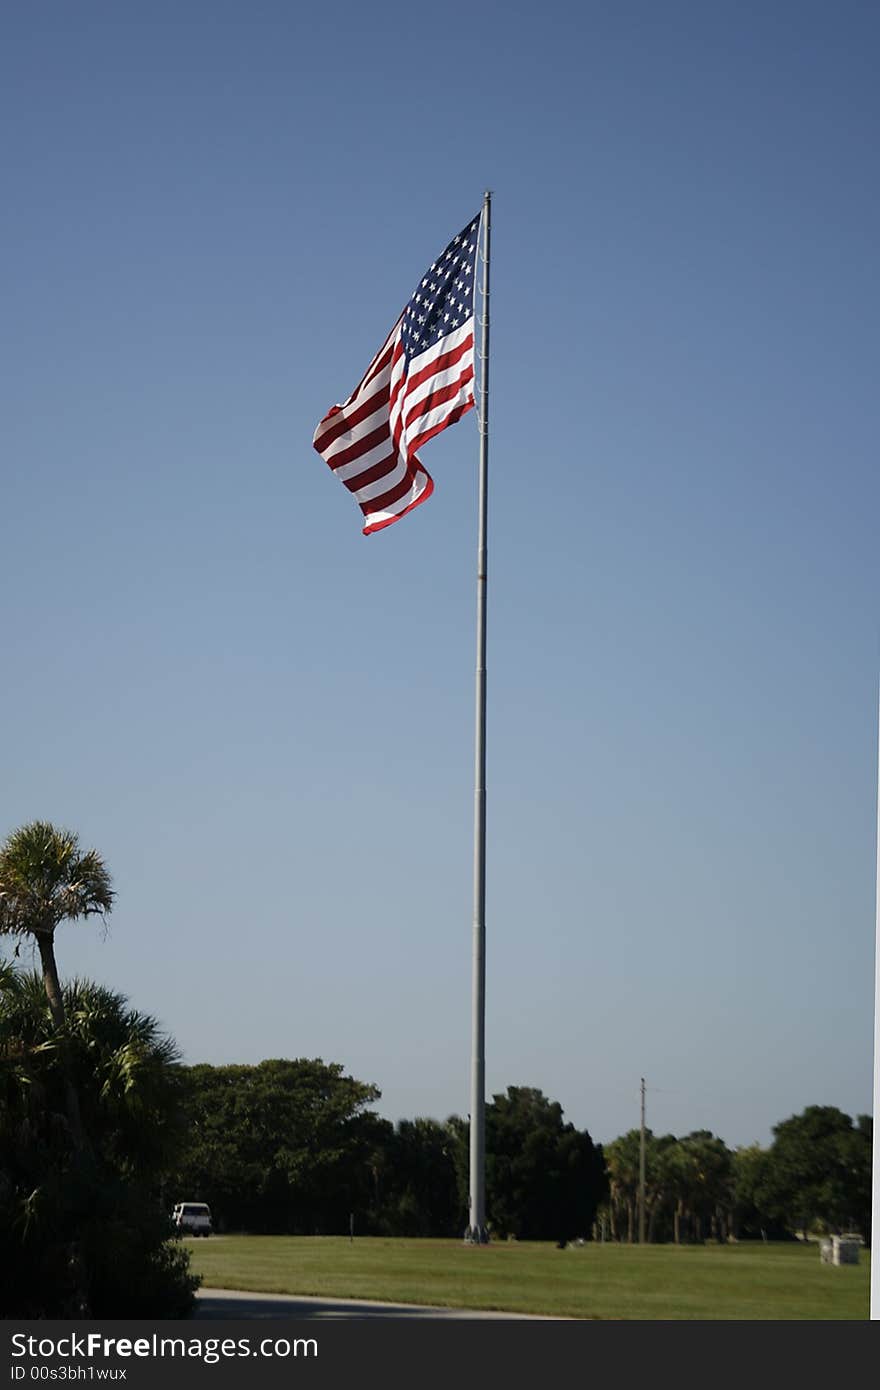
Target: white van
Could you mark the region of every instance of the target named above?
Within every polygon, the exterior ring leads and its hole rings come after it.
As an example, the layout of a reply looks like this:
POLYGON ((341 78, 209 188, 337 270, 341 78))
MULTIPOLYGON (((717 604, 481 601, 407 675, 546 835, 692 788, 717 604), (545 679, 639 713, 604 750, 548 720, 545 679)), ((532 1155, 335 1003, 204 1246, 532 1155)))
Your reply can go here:
POLYGON ((172 1221, 179 1234, 190 1234, 194 1236, 210 1236, 212 1232, 212 1220, 210 1208, 207 1204, 192 1202, 183 1202, 175 1205, 172 1214, 172 1221))

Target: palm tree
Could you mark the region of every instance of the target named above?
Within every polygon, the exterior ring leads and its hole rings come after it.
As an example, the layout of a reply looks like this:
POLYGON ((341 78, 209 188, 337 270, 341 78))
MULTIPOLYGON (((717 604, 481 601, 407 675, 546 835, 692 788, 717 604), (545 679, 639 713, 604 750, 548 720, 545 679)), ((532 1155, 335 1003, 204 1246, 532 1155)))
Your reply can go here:
POLYGON ((54 952, 55 931, 61 922, 109 913, 114 897, 110 876, 99 854, 94 849, 81 853, 77 834, 37 820, 14 831, 0 848, 0 934, 34 937, 40 955, 44 986, 53 1022, 61 1037, 59 1050, 66 1079, 67 1114, 74 1146, 79 1152, 88 1148, 82 1125, 78 1093, 72 1075, 65 1031, 66 1013, 54 952))
POLYGON ((633 1129, 604 1147, 604 1154, 610 1182, 610 1211, 612 1227, 612 1239, 624 1240, 617 1218, 622 1209, 627 1219, 627 1242, 632 1244, 634 1240, 639 1167, 639 1130, 633 1129))
POLYGON ((57 1028, 39 972, 24 973, 0 961, 0 1249, 0 1309, 29 1318, 185 1316, 191 1307, 193 1282, 184 1251, 170 1244, 167 1217, 159 1205, 163 1177, 175 1159, 186 1122, 178 1049, 155 1019, 132 1008, 125 997, 85 979, 64 984, 65 1027, 57 1028), (90 1143, 88 1154, 77 1146, 65 1113, 70 1079, 74 1078, 90 1143))
MULTIPOLYGON (((177 1130, 183 1085, 179 1051, 173 1040, 163 1033, 156 1019, 132 1008, 125 997, 97 983, 75 978, 64 985, 66 1061, 79 1093, 86 1130, 94 1137, 96 1154, 124 1177, 145 1176, 162 1170, 180 1138, 177 1130)), ((38 972, 22 973, 0 962, 0 1077, 9 1089, 19 1086, 18 1100, 9 1099, 10 1115, 39 1090, 39 1122, 45 1127, 56 1128, 63 1088, 59 1039, 38 972)))
POLYGON ((40 955, 44 985, 55 1027, 63 1027, 65 1020, 65 1007, 56 964, 54 946, 55 931, 61 922, 110 913, 114 897, 110 876, 100 855, 93 849, 81 853, 77 835, 46 822, 34 821, 11 833, 0 849, 0 934, 34 937, 40 955))

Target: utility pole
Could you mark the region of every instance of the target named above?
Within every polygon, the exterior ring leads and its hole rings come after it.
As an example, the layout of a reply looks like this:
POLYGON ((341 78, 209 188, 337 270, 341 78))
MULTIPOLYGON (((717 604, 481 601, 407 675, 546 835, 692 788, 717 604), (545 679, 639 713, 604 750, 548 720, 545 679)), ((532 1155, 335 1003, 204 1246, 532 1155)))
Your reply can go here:
POLYGON ((645 1241, 645 1079, 641 1077, 641 1111, 639 1165, 639 1244, 643 1245, 645 1241))

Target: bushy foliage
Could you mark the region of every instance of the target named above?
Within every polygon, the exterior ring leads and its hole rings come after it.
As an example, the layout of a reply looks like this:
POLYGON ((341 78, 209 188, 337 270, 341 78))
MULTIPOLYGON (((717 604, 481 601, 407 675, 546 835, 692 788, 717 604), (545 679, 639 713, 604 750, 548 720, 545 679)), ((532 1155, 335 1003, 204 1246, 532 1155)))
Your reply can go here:
POLYGON ((492 1233, 523 1239, 554 1239, 561 1243, 575 1237, 589 1237, 598 1205, 606 1193, 604 1162, 601 1149, 593 1144, 589 1134, 564 1121, 562 1107, 533 1087, 509 1087, 506 1094, 496 1094, 486 1109, 486 1165, 487 1211, 492 1233))
POLYGON ((869 1237, 873 1126, 870 1116, 859 1116, 854 1124, 850 1116, 832 1106, 812 1106, 773 1127, 774 1140, 768 1155, 768 1166, 761 1192, 765 1209, 772 1218, 785 1221, 790 1227, 809 1230, 814 1227, 830 1231, 857 1229, 869 1237))
POLYGON ((467 1194, 462 1192, 458 1171, 459 1129, 455 1120, 442 1124, 428 1117, 411 1120, 402 1120, 388 1133, 374 1155, 376 1170, 376 1188, 369 1223, 377 1233, 399 1236, 459 1236, 467 1223, 467 1194))
POLYGON ((5 1258, 0 1264, 0 1309, 9 1317, 179 1317, 191 1310, 197 1280, 189 1273, 186 1251, 171 1241, 170 1223, 159 1202, 157 1177, 173 1152, 182 1127, 180 1076, 175 1047, 152 1019, 129 1008, 124 997, 85 981, 73 981, 64 988, 65 1023, 57 1027, 40 977, 0 966, 0 1232, 5 1258), (78 1096, 82 1132, 73 1135, 67 1099, 71 1086, 78 1096))
MULTIPOLYGON (((376 1087, 343 1074, 342 1066, 315 1059, 265 1061, 255 1066, 197 1066, 187 1069, 188 1139, 183 1159, 172 1177, 174 1200, 208 1201, 219 1228, 265 1233, 346 1234, 353 1216, 358 1233, 417 1236, 461 1236, 467 1223, 468 1125, 456 1116, 443 1123, 430 1119, 401 1120, 394 1126, 367 1109, 380 1096, 376 1087)), ((529 1239, 560 1239, 589 1234, 597 1203, 605 1192, 602 1153, 586 1133, 563 1121, 561 1106, 530 1088, 512 1088, 487 1106, 487 1199, 494 1234, 529 1239)))
POLYGON ((254 1065, 194 1066, 185 1070, 188 1124, 186 1145, 169 1185, 175 1199, 209 1202, 216 1222, 227 1229, 269 1233, 312 1234, 347 1233, 351 1214, 365 1212, 373 1205, 373 1156, 391 1126, 365 1108, 379 1097, 378 1088, 345 1075, 340 1064, 326 1064, 320 1059, 273 1059, 254 1065))
MULTIPOLYGON (((776 1126, 770 1148, 754 1145, 733 1151, 709 1131, 697 1131, 683 1138, 645 1133, 645 1179, 646 1235, 648 1241, 700 1242, 709 1239, 793 1239, 796 1232, 856 1230, 870 1243, 872 1143, 873 1126, 870 1116, 859 1116, 856 1121, 834 1107, 810 1107, 776 1126)), ((611 1198, 600 1216, 612 1240, 637 1240, 640 1132, 635 1128, 605 1147, 611 1198)))

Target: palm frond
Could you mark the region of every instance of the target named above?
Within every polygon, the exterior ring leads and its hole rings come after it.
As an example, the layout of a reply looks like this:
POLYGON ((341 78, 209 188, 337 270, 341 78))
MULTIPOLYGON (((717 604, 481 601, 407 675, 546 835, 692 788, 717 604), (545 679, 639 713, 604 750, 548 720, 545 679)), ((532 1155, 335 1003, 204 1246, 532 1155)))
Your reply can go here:
POLYGON ((60 922, 110 913, 115 896, 110 875, 97 850, 80 851, 78 837, 75 833, 43 821, 35 821, 13 831, 0 848, 0 934, 52 935, 60 922))

